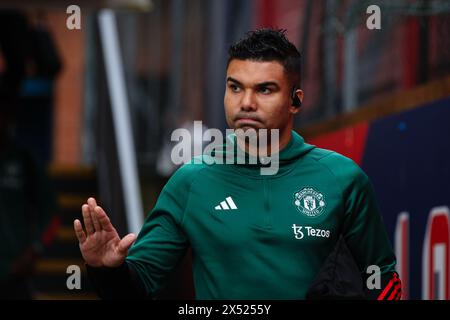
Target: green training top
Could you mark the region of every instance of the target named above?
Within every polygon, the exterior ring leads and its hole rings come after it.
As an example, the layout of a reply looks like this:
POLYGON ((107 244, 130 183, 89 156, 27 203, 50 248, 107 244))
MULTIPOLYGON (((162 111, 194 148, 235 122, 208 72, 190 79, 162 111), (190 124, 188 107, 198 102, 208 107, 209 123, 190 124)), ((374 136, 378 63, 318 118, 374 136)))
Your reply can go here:
MULTIPOLYGON (((279 154, 279 172, 274 175, 260 175, 260 165, 190 164, 184 165, 173 175, 164 188, 129 253, 127 260, 134 268, 142 280, 148 293, 153 294, 163 286, 167 277, 184 255, 188 247, 192 246, 193 262, 193 276, 197 299, 303 299, 315 276, 342 233, 363 275, 368 265, 379 265, 382 274, 395 270, 395 258, 376 204, 372 186, 364 172, 351 160, 337 153, 306 144, 301 136, 292 131, 292 138, 289 143, 279 154)), ((235 144, 236 136, 232 135, 226 139, 235 144)))

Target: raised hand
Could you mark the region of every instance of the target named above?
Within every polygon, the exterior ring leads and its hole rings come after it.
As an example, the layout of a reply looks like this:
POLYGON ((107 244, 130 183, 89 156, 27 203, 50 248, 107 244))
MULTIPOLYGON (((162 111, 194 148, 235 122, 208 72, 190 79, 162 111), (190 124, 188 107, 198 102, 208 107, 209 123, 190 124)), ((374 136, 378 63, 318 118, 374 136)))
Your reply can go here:
POLYGON ((118 267, 123 263, 128 253, 128 250, 134 242, 137 237, 131 233, 120 239, 116 230, 111 223, 109 218, 105 212, 96 202, 95 198, 89 198, 86 204, 82 205, 82 211, 85 228, 85 232, 79 219, 74 220, 74 229, 79 242, 80 251, 85 261, 89 266, 96 267, 118 267))

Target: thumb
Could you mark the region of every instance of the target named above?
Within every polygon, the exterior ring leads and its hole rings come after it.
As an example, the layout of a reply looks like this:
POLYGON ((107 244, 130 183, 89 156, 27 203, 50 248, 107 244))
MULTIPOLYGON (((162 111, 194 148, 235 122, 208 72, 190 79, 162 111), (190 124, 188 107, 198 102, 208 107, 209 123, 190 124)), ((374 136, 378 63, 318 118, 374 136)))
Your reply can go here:
POLYGON ((132 233, 130 233, 121 239, 118 245, 118 251, 121 253, 126 253, 131 246, 135 241, 136 239, 136 235, 132 233))

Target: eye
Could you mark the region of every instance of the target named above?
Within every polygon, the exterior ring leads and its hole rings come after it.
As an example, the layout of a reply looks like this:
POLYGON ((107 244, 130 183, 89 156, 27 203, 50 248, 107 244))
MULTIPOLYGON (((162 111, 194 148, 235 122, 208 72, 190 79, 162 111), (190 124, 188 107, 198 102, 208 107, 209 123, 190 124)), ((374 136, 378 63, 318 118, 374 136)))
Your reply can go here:
POLYGON ((258 92, 262 94, 267 95, 273 92, 272 91, 270 88, 266 87, 260 87, 258 90, 258 92))
POLYGON ((240 92, 241 88, 240 90, 240 87, 235 84, 229 84, 229 86, 228 86, 232 92, 236 92, 234 93, 240 92))

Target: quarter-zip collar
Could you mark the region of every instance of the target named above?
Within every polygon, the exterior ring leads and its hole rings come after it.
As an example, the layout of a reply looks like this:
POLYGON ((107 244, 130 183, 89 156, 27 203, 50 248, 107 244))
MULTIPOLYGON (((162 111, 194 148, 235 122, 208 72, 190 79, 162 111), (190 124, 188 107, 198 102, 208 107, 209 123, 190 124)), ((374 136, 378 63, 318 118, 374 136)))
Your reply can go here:
POLYGON ((262 164, 260 160, 256 157, 244 152, 239 146, 236 141, 237 137, 234 133, 227 136, 226 141, 222 148, 223 153, 217 150, 211 154, 216 157, 223 156, 223 159, 229 158, 232 162, 231 166, 235 169, 245 174, 257 177, 257 176, 270 178, 279 176, 284 174, 291 170, 296 161, 315 148, 315 146, 305 143, 303 138, 299 134, 294 131, 291 131, 291 138, 287 145, 278 153, 279 157, 273 157, 269 159, 273 162, 266 165, 262 164), (261 175, 261 169, 265 167, 276 166, 278 163, 278 172, 273 175, 261 175), (240 151, 238 153, 238 147, 240 151))

